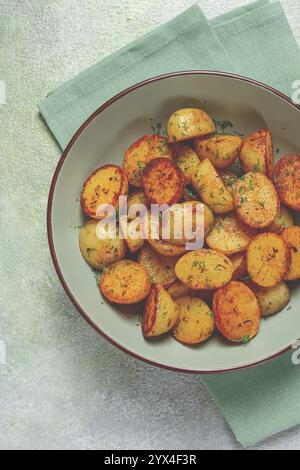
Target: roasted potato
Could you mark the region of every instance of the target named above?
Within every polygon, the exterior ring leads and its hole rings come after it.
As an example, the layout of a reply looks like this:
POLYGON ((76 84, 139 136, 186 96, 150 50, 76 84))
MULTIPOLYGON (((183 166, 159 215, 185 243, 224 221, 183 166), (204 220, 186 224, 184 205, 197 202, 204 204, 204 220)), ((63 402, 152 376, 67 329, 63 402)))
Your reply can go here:
POLYGON ((251 289, 252 289, 256 296, 260 305, 261 315, 265 317, 271 316, 276 314, 280 312, 289 304, 291 297, 291 291, 286 283, 283 282, 274 287, 268 288, 257 287, 254 283, 249 284, 251 289))
POLYGON ((148 202, 145 194, 142 190, 137 190, 128 196, 127 207, 128 205, 128 212, 130 208, 135 205, 142 205, 147 207, 148 202))
POLYGON ((268 227, 275 221, 280 208, 280 202, 276 190, 272 181, 263 174, 251 172, 240 178, 237 184, 234 199, 235 207, 239 218, 247 225, 254 228, 261 229, 268 227))
POLYGON ((175 204, 183 198, 186 184, 184 173, 182 171, 174 162, 164 158, 157 158, 148 164, 145 169, 142 178, 142 184, 149 204, 166 204, 170 205, 175 204))
POLYGON ((217 291, 214 296, 213 305, 213 309, 216 325, 221 334, 230 341, 242 343, 246 344, 258 334, 261 318, 259 303, 253 291, 243 283, 232 281, 231 283, 217 291))
POLYGON ((240 158, 244 172, 246 173, 253 172, 258 172, 272 178, 274 166, 274 158, 272 142, 272 138, 269 129, 263 129, 250 135, 244 140, 240 154, 240 158))
POLYGON ((182 297, 188 296, 190 293, 190 288, 179 281, 176 281, 172 286, 168 288, 168 292, 171 296, 173 300, 176 300, 182 297))
POLYGON ((133 254, 140 250, 143 246, 145 241, 143 237, 143 233, 142 229, 141 224, 138 218, 132 220, 127 217, 122 217, 120 220, 120 229, 126 242, 130 252, 133 254))
POLYGON ((206 238, 206 244, 212 249, 218 251, 227 255, 231 255, 245 251, 246 251, 252 239, 257 235, 257 231, 247 226, 242 222, 238 218, 234 213, 216 217, 214 226, 212 230, 206 238))
POLYGON ((244 253, 239 253, 230 257, 233 264, 234 269, 233 278, 234 281, 238 281, 243 279, 243 278, 247 277, 248 273, 247 268, 246 254, 244 253))
POLYGON ((111 302, 119 304, 135 304, 145 299, 149 293, 151 285, 150 276, 144 267, 133 261, 125 260, 113 264, 107 268, 106 268, 101 277, 100 282, 100 290, 105 297, 111 302))
POLYGON ((147 338, 159 336, 166 333, 172 329, 178 321, 179 315, 178 307, 177 306, 166 289, 160 285, 154 284, 151 289, 149 296, 146 303, 142 319, 142 332, 144 337, 147 338))
POLYGON ((171 149, 166 138, 158 135, 146 135, 133 144, 125 153, 123 167, 126 174, 131 185, 138 188, 142 188, 142 175, 146 165, 154 159, 162 157, 172 160, 173 157, 171 149))
POLYGON ((247 270, 254 283, 261 287, 274 287, 283 281, 288 274, 291 263, 291 254, 288 245, 280 235, 272 233, 264 233, 257 236, 250 244, 247 251, 247 270))
POLYGON ((184 141, 198 137, 205 136, 215 132, 217 130, 214 122, 207 113, 200 109, 192 108, 187 108, 176 111, 172 114, 168 121, 167 128, 167 133, 170 143, 175 142, 184 141))
POLYGON ((176 282, 175 266, 177 262, 177 258, 170 257, 166 257, 159 254, 148 244, 146 244, 141 251, 138 258, 138 262, 146 269, 149 274, 152 283, 161 285, 167 288, 176 282))
POLYGON ((210 160, 207 159, 200 162, 197 172, 192 178, 192 184, 194 189, 197 193, 202 201, 210 207, 215 214, 224 214, 232 211, 234 207, 233 198, 220 177, 210 160))
POLYGON ((186 145, 179 143, 172 145, 172 149, 175 163, 180 167, 184 174, 186 179, 187 183, 191 183, 191 178, 196 172, 197 168, 199 164, 199 159, 197 155, 192 148, 186 145))
POLYGON ((108 232, 104 227, 102 228, 98 226, 99 222, 96 220, 90 220, 85 223, 85 225, 81 228, 79 238, 80 250, 82 255, 89 265, 98 270, 100 270, 111 264, 124 259, 126 255, 126 244, 124 240, 120 239, 119 234, 115 239, 105 238, 107 236, 108 238, 108 232), (102 230, 104 233, 103 239, 97 235, 97 231, 102 230))
POLYGON ((111 205, 117 208, 119 205, 119 197, 128 194, 128 180, 123 170, 119 167, 115 165, 106 165, 95 170, 89 177, 84 184, 81 196, 81 203, 82 209, 86 215, 92 218, 99 219, 104 218, 107 214, 99 214, 99 206, 111 205))
POLYGON ((296 280, 300 278, 300 227, 295 226, 286 229, 283 231, 282 236, 285 241, 290 249, 291 257, 291 263, 290 268, 285 279, 288 281, 292 281, 296 280))
POLYGON ((232 171, 228 170, 226 171, 222 171, 220 172, 220 176, 225 186, 228 190, 233 197, 234 197, 236 184, 238 180, 238 176, 235 175, 232 171))
POLYGON ((205 302, 198 298, 188 296, 178 299, 176 302, 179 312, 179 321, 176 326, 172 329, 171 333, 176 340, 186 345, 193 345, 201 343, 207 340, 212 334, 214 330, 214 317, 212 312, 205 302))
POLYGON ((279 160, 279 161, 275 167, 274 175, 274 179, 275 183, 281 202, 290 208, 296 211, 300 211, 300 155, 288 155, 279 160))
POLYGON ((291 227, 295 224, 294 223, 293 217, 291 213, 286 207, 283 206, 282 205, 276 218, 272 225, 268 228, 268 231, 280 234, 287 228, 291 227))
POLYGON ((178 279, 193 290, 209 289, 216 289, 225 285, 231 281, 233 273, 233 265, 230 259, 221 253, 211 250, 203 249, 196 251, 190 252, 183 256, 176 264, 175 271, 178 279))
POLYGON ((193 141, 195 151, 198 156, 200 160, 209 159, 216 169, 224 169, 230 167, 234 162, 239 155, 240 150, 242 145, 242 140, 239 136, 225 135, 219 135, 206 139, 200 138, 193 141))
POLYGON ((167 257, 177 257, 181 256, 186 253, 186 247, 172 244, 166 241, 161 239, 162 229, 161 230, 162 220, 148 217, 148 226, 144 228, 148 242, 151 246, 157 253, 167 257))

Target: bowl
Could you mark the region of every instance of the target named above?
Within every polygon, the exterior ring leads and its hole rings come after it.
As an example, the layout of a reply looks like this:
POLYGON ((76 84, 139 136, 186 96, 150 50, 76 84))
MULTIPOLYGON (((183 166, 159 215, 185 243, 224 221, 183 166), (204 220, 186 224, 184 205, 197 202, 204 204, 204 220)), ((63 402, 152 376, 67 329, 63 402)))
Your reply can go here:
POLYGON ((283 312, 262 322, 259 335, 247 345, 237 345, 229 343, 216 333, 211 340, 197 347, 186 347, 167 335, 154 341, 146 341, 142 336, 137 306, 123 307, 112 305, 103 299, 99 291, 95 274, 82 258, 78 247, 79 228, 84 221, 79 198, 83 183, 88 175, 96 168, 107 163, 121 164, 125 150, 142 135, 151 133, 164 126, 169 116, 177 109, 188 107, 199 107, 205 110, 224 128, 229 127, 230 133, 239 132, 245 135, 267 126, 272 133, 276 159, 285 154, 299 152, 300 108, 285 95, 265 85, 244 77, 216 72, 198 71, 173 73, 153 78, 137 84, 123 91, 103 105, 87 120, 74 136, 60 159, 51 184, 48 207, 48 235, 51 254, 59 278, 66 292, 77 309, 87 322, 115 346, 137 358, 154 365, 176 371, 198 373, 218 373, 247 368, 275 358, 290 349, 300 335, 300 284, 293 286, 292 302, 283 312))

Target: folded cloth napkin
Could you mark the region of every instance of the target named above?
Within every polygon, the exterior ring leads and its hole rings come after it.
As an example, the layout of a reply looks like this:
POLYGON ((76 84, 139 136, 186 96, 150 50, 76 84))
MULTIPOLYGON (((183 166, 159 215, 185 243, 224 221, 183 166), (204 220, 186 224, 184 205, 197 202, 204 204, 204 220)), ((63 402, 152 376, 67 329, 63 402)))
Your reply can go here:
MULTIPOLYGON (((85 71, 50 94, 39 106, 42 115, 61 147, 65 148, 78 127, 103 103, 117 93, 135 83, 155 75, 182 70, 200 69, 226 71, 234 72, 254 78, 269 84, 286 93, 292 94, 292 82, 300 78, 300 55, 299 50, 280 3, 270 3, 266 0, 261 0, 222 16, 208 22, 198 6, 194 6, 168 23, 162 26, 85 71)), ((251 369, 229 374, 202 378, 212 393, 221 411, 241 444, 247 446, 300 423, 300 366, 293 365, 291 352, 274 361, 251 369)))

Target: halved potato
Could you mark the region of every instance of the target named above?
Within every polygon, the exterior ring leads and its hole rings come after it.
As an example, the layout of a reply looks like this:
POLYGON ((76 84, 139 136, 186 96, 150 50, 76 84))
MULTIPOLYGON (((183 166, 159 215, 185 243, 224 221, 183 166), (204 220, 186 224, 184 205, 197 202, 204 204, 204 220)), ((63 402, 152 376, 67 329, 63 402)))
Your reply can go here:
POLYGON ((143 237, 143 233, 140 222, 138 218, 132 220, 128 218, 122 217, 120 220, 120 228, 125 239, 130 252, 133 254, 140 250, 143 246, 145 241, 143 237))
POLYGON ((124 259, 126 255, 126 245, 125 240, 121 240, 118 233, 116 239, 110 239, 108 232, 105 228, 98 227, 99 222, 96 220, 90 220, 85 223, 85 225, 81 228, 79 237, 80 249, 82 255, 89 265, 98 270, 100 270, 111 264, 124 259), (103 239, 100 239, 97 234, 97 227, 103 231, 103 239))
POLYGON ((185 108, 177 111, 172 114, 168 121, 167 128, 167 132, 170 143, 174 142, 185 141, 197 137, 205 136, 215 132, 217 130, 214 122, 207 113, 200 109, 192 108, 185 108))
POLYGON ((175 271, 178 279, 192 289, 198 290, 205 289, 216 289, 225 285, 231 281, 233 273, 233 265, 230 259, 221 253, 211 250, 203 249, 196 251, 190 252, 183 256, 176 264, 175 271))
POLYGON ((138 258, 138 262, 146 269, 149 274, 152 283, 161 285, 167 288, 174 284, 176 280, 175 267, 178 259, 171 257, 166 257, 157 253, 149 244, 146 244, 141 251, 138 258))
POLYGON ((263 174, 251 172, 240 178, 237 184, 234 199, 235 208, 240 219, 247 225, 254 228, 261 229, 268 227, 275 221, 280 208, 280 202, 273 182, 263 174))
POLYGON ((191 345, 199 344, 207 340, 212 334, 214 330, 214 317, 212 312, 205 302, 198 298, 188 296, 178 299, 176 302, 179 312, 179 321, 176 326, 172 329, 171 333, 175 339, 184 344, 191 345))
POLYGON ((291 263, 291 254, 288 246, 282 237, 277 234, 271 233, 264 233, 257 236, 249 245, 247 253, 247 269, 251 278, 258 286, 265 287, 274 287, 283 281, 288 274, 291 263))
POLYGON ((126 174, 131 185, 138 188, 142 188, 142 181, 141 181, 143 172, 147 164, 155 158, 163 157, 172 160, 173 157, 172 152, 168 144, 167 138, 156 135, 145 135, 131 146, 125 153, 123 167, 126 174))
POLYGON ((149 293, 151 285, 150 277, 145 268, 138 263, 129 260, 125 260, 116 263, 106 268, 101 277, 100 282, 100 290, 105 297, 111 302, 119 304, 135 304, 145 299, 149 293))
POLYGON ((148 202, 145 193, 141 190, 137 190, 129 195, 128 198, 127 204, 128 208, 128 212, 130 208, 135 205, 142 205, 147 207, 148 202))
POLYGON ((197 155, 192 148, 186 145, 179 143, 172 145, 172 149, 175 163, 180 167, 184 174, 188 183, 191 183, 191 177, 196 171, 199 164, 199 159, 197 155))
POLYGON ((214 296, 213 307, 216 325, 221 334, 230 341, 242 343, 246 344, 258 334, 261 318, 259 303, 253 291, 243 283, 232 281, 231 283, 217 291, 214 296))
POLYGON ((291 297, 291 291, 289 287, 286 283, 283 282, 274 287, 268 288, 257 287, 254 283, 249 284, 257 298, 259 303, 262 316, 266 317, 274 315, 280 312, 289 304, 291 297))
POLYGON ((228 170, 224 171, 222 171, 220 172, 220 176, 225 186, 228 190, 233 197, 234 197, 236 184, 238 180, 238 176, 233 173, 232 171, 228 170))
POLYGON ((233 280, 237 281, 241 280, 247 276, 248 275, 247 266, 246 254, 244 253, 239 253, 232 256, 231 255, 231 260, 233 264, 234 270, 233 276, 233 280))
POLYGON ((233 198, 220 177, 210 160, 207 159, 200 162, 197 172, 192 178, 192 184, 194 189, 197 193, 202 201, 210 207, 215 214, 224 214, 232 211, 234 207, 233 198))
POLYGON ((105 214, 100 216, 98 212, 100 206, 111 205, 117 208, 119 205, 119 197, 128 194, 128 181, 123 169, 115 165, 106 165, 95 170, 89 177, 84 184, 81 196, 81 205, 84 212, 87 216, 97 219, 105 218, 105 214))
POLYGON ((166 289, 160 285, 154 284, 151 289, 149 296, 146 303, 142 319, 142 331, 145 338, 155 337, 166 333, 172 329, 178 321, 179 315, 178 307, 177 306, 166 289))
POLYGON ((286 229, 283 231, 282 236, 285 241, 290 249, 291 257, 291 263, 290 268, 285 279, 288 281, 292 281, 296 280, 300 278, 300 227, 295 226, 286 229))
POLYGON ((147 238, 148 242, 155 251, 160 254, 167 257, 177 257, 181 256, 186 253, 186 247, 172 244, 166 241, 161 239, 162 229, 161 230, 162 220, 158 219, 153 216, 152 219, 149 215, 148 222, 148 227, 144 227, 145 233, 147 234, 147 238))
POLYGON ((165 158, 157 158, 148 164, 143 173, 142 180, 143 187, 149 204, 166 204, 170 205, 175 204, 181 200, 184 194, 185 188, 185 183, 186 183, 184 174, 180 168, 173 162, 165 158))
POLYGON ((245 173, 254 172, 258 172, 272 178, 273 174, 274 162, 274 158, 272 142, 272 138, 269 129, 263 129, 250 135, 244 140, 241 151, 240 155, 240 159, 245 173))
POLYGON ((173 300, 176 300, 182 297, 188 296, 190 293, 190 288, 179 281, 176 281, 172 286, 168 288, 168 292, 171 296, 173 300))
POLYGON ((225 135, 220 135, 205 139, 201 138, 199 139, 195 138, 193 142, 196 153, 201 160, 208 159, 211 161, 215 168, 222 169, 230 167, 234 162, 239 155, 242 144, 242 140, 239 136, 225 135))
POLYGON ((245 251, 246 251, 252 239, 257 235, 257 231, 249 227, 239 220, 237 216, 234 213, 216 217, 214 226, 212 230, 206 238, 206 244, 212 249, 218 251, 227 255, 231 255, 245 251))
POLYGON ((295 224, 294 223, 293 217, 291 213, 286 207, 282 206, 281 207, 277 216, 275 220, 272 225, 267 229, 271 232, 272 232, 280 234, 287 228, 291 227, 295 224))
POLYGON ((275 167, 274 175, 274 179, 275 183, 281 202, 290 208, 296 211, 300 211, 300 155, 288 155, 279 160, 279 161, 275 167))

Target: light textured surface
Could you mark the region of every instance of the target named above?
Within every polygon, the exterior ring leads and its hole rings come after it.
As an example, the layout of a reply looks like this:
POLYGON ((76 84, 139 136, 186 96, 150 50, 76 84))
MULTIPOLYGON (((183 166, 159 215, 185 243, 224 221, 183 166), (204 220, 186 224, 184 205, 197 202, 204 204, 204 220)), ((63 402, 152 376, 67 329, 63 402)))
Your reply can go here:
MULTIPOLYGON (((194 2, 190 0, 167 0, 155 2, 155 10, 151 0, 115 0, 108 2, 101 0, 44 0, 36 1, 0 0, 1 24, 0 79, 6 82, 7 104, 0 107, 1 170, 0 175, 0 223, 2 238, 0 249, 2 287, 0 301, 0 340, 5 342, 7 349, 7 365, 0 367, 0 448, 103 448, 154 449, 239 448, 198 376, 188 376, 155 369, 126 356, 107 343, 87 326, 67 299, 55 275, 48 251, 45 227, 45 214, 49 184, 60 153, 38 115, 36 105, 50 90, 108 54, 177 14, 194 2)), ((300 429, 296 428, 262 443, 258 448, 300 448, 300 429)), ((199 0, 204 13, 211 17, 248 2, 239 0, 199 0)), ((300 43, 300 8, 298 0, 286 0, 282 2, 296 36, 300 43)))

